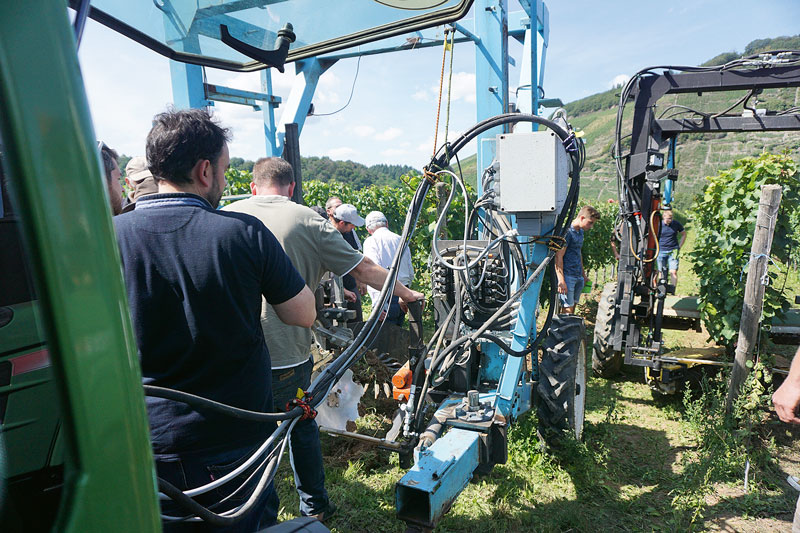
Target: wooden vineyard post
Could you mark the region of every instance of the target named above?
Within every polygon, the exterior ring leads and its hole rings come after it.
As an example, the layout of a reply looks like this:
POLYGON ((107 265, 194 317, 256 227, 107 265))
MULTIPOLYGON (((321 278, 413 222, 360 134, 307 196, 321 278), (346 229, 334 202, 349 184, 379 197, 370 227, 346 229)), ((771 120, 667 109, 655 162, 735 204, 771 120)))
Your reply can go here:
POLYGON ((765 289, 766 285, 762 281, 767 275, 771 248, 782 191, 781 185, 764 185, 762 189, 761 196, 749 261, 742 314, 737 345, 729 390, 726 401, 726 411, 730 414, 748 373, 747 362, 752 360, 752 348, 759 329, 765 289))

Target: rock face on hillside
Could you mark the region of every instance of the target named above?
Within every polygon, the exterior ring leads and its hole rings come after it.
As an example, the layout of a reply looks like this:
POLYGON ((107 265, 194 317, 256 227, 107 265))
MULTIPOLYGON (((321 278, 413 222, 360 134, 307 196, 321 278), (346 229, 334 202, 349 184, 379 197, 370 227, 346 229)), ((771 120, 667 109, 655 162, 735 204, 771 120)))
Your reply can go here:
MULTIPOLYGON (((688 206, 693 196, 702 189, 705 176, 717 174, 719 170, 730 166, 733 161, 742 157, 758 155, 762 152, 787 153, 800 160, 800 132, 753 133, 687 134, 678 137, 678 167, 680 173, 676 201, 688 206)), ((585 132, 587 159, 582 175, 582 197, 602 199, 616 197, 615 171, 611 154, 619 95, 619 89, 613 89, 567 104, 566 107, 573 125, 585 132)), ((680 95, 668 95, 660 100, 657 115, 671 116, 677 109, 668 107, 678 104, 702 111, 714 113, 725 110, 747 94, 746 90, 733 92, 680 95)), ((783 111, 800 105, 800 88, 766 90, 748 103, 772 111, 783 111)), ((772 49, 800 49, 800 36, 753 41, 745 50, 745 55, 772 49)), ((632 107, 629 103, 625 113, 627 120, 623 126, 622 135, 630 134, 632 107)), ((740 55, 729 53, 717 57, 728 61, 740 55)), ((741 113, 743 105, 739 104, 728 113, 741 113)), ((679 116, 692 117, 691 113, 679 116)), ((712 60, 707 64, 720 62, 712 60)))

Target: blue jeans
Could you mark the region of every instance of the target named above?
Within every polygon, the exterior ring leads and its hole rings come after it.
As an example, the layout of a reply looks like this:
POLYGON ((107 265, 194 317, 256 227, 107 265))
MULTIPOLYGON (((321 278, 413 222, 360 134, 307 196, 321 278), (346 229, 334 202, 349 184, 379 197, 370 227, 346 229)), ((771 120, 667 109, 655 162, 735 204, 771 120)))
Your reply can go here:
MULTIPOLYGON (((192 489, 210 483, 232 471, 247 459, 254 448, 247 448, 215 454, 211 456, 156 461, 157 475, 181 490, 192 489)), ((279 504, 278 497, 273 485, 271 482, 254 506, 239 522, 227 527, 214 526, 205 522, 162 522, 164 532, 176 533, 191 532, 252 532, 276 524, 279 504)), ((252 472, 251 467, 230 482, 194 499, 206 507, 212 506, 230 494, 243 483, 252 472)), ((257 476, 248 483, 248 489, 228 500, 220 507, 213 507, 212 511, 219 513, 242 504, 248 499, 261 476, 257 476)), ((187 516, 188 512, 171 500, 166 500, 161 503, 162 514, 172 516, 187 516)))
MULTIPOLYGON (((317 423, 312 418, 297 422, 290 436, 290 458, 295 480, 296 489, 300 498, 300 513, 304 516, 322 513, 328 505, 328 495, 324 485, 325 477, 317 423)), ((273 394, 276 411, 284 411, 287 402, 296 397, 298 388, 305 390, 310 386, 314 360, 310 358, 301 365, 286 369, 277 369, 272 371, 273 394)))
POLYGON ((386 322, 390 322, 396 325, 401 326, 403 325, 405 318, 405 314, 401 308, 399 304, 399 297, 392 295, 390 303, 389 308, 387 313, 386 322))
POLYGON ((577 277, 565 274, 564 277, 567 288, 567 294, 559 294, 560 299, 563 307, 574 307, 579 301, 585 282, 583 276, 577 276, 577 277))

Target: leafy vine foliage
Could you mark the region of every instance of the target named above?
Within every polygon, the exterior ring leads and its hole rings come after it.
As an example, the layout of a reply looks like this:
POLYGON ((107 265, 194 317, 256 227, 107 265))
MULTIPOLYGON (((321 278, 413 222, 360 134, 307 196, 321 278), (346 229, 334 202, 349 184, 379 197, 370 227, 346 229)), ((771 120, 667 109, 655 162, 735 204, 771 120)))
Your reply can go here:
MULTIPOLYGON (((303 183, 304 197, 305 204, 324 206, 329 197, 338 196, 343 202, 355 205, 362 217, 374 210, 383 212, 387 218, 390 230, 398 234, 402 232, 407 209, 422 176, 415 174, 406 174, 401 178, 402 186, 381 186, 373 185, 359 189, 337 181, 309 181, 303 183)), ((414 287, 426 293, 430 292, 430 275, 428 265, 432 235, 435 226, 437 214, 437 198, 431 191, 427 196, 425 206, 419 217, 410 246, 415 274, 414 287)), ((459 238, 463 236, 465 217, 463 197, 458 191, 449 209, 446 223, 449 238, 459 238)), ((468 184, 467 189, 471 203, 475 201, 475 192, 468 184)), ((364 227, 357 230, 362 241, 369 235, 364 227)))
MULTIPOLYGON (((783 191, 771 252, 771 259, 786 263, 797 244, 798 209, 800 202, 800 175, 797 163, 787 156, 764 153, 760 156, 740 159, 729 169, 709 178, 702 194, 693 206, 697 234, 695 250, 690 253, 700 285, 699 304, 702 319, 713 340, 731 346, 738 333, 744 297, 746 275, 762 186, 769 184, 781 184, 783 191)), ((778 270, 772 263, 769 268, 770 283, 766 287, 763 310, 764 320, 783 313, 790 305, 778 282, 778 270)))
POLYGON ((591 230, 585 233, 582 254, 584 266, 587 273, 607 266, 616 262, 611 245, 611 241, 613 234, 613 228, 619 209, 618 205, 614 200, 591 202, 580 200, 576 212, 585 205, 591 205, 600 212, 600 217, 591 230))

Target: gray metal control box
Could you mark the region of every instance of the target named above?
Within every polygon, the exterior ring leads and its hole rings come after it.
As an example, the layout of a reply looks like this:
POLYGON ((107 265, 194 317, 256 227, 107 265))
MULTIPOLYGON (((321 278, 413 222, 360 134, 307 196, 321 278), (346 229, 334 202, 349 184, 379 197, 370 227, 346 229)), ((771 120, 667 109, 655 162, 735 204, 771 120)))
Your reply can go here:
POLYGON ((497 135, 497 159, 499 164, 498 173, 500 208, 503 212, 521 215, 525 218, 535 213, 556 215, 560 213, 565 203, 568 187, 568 175, 569 169, 568 156, 560 138, 554 133, 548 130, 539 132, 524 132, 497 135))

